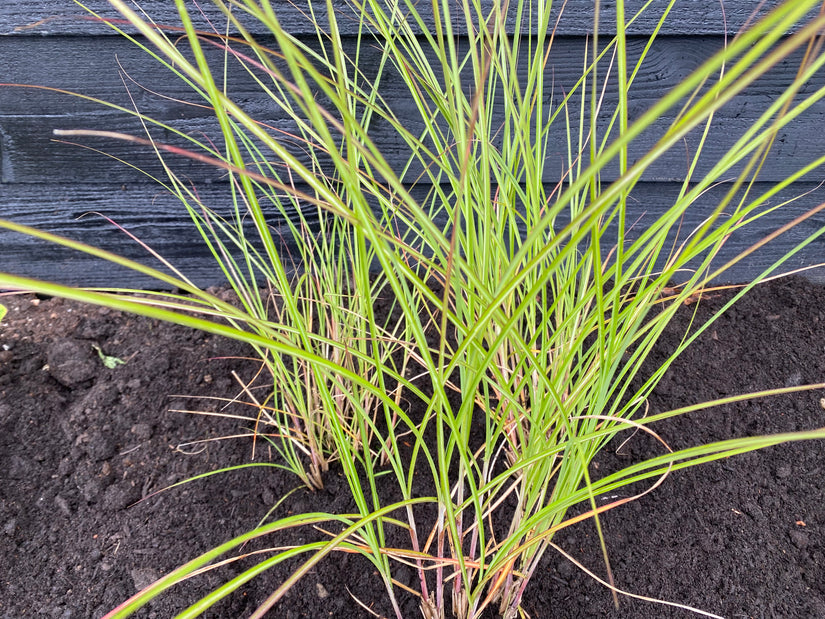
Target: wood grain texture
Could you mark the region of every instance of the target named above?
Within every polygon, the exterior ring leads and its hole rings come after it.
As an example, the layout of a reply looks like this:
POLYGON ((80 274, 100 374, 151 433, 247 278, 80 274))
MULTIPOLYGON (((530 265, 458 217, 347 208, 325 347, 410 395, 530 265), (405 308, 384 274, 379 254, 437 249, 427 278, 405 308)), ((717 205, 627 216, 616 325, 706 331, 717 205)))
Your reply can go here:
MULTIPOLYGON (((98 34, 107 32, 109 27, 91 20, 85 12, 69 0, 50 0, 34 3, 29 0, 4 0, 0 13, 0 34, 36 34, 40 35, 79 34, 98 34)), ((691 0, 675 4, 661 32, 666 35, 735 34, 755 15, 763 15, 778 4, 779 0, 691 0)), ((560 9, 564 6, 562 17, 558 22, 557 34, 581 36, 592 31, 594 0, 569 0, 565 2, 553 2, 551 23, 556 23, 560 9)), ((288 0, 273 0, 272 4, 280 21, 288 31, 297 35, 314 33, 307 19, 307 2, 292 3, 288 0)), ((166 0, 143 0, 139 3, 158 24, 171 25, 180 23, 174 4, 166 0)), ((631 24, 627 31, 632 34, 650 34, 656 26, 666 3, 662 2, 654 5, 631 24)), ((343 34, 357 33, 358 24, 350 4, 341 0, 335 0, 334 5, 341 16, 340 25, 343 34)), ((603 2, 600 17, 601 31, 605 34, 615 34, 615 2, 603 2)), ((102 17, 113 18, 119 17, 106 0, 87 0, 83 3, 102 17)), ((226 21, 211 2, 201 2, 200 6, 208 19, 220 29, 226 21)), ((628 21, 645 4, 645 0, 627 0, 626 13, 628 21)), ((313 7, 319 22, 327 23, 325 3, 316 3, 313 7)), ((209 22, 200 18, 195 25, 205 30, 211 30, 209 22)), ((486 15, 494 0, 483 0, 480 4, 486 15)), ((455 19, 457 32, 466 32, 461 19, 455 19)), ((514 8, 511 12, 511 31, 521 30, 515 24, 514 8)), ((260 30, 252 24, 252 32, 260 35, 260 30)), ((431 18, 424 23, 430 28, 431 18)), ((456 12, 461 3, 455 2, 456 12)))
MULTIPOLYGON (((192 90, 165 68, 156 66, 127 41, 93 37, 49 38, 12 37, 0 40, 0 56, 6 60, 8 80, 79 92, 129 108, 134 108, 194 138, 221 144, 217 123, 192 90), (36 59, 55 58, 47 74, 31 68, 45 65, 36 59)), ((0 172, 3 182, 18 183, 45 182, 137 182, 141 173, 91 151, 54 142, 53 129, 98 129, 145 135, 138 119, 88 100, 46 90, 0 87, 0 172)), ((644 113, 651 105, 699 66, 723 42, 718 37, 663 38, 653 46, 631 89, 631 121, 644 113)), ((703 175, 757 120, 796 71, 798 57, 786 59, 716 114, 696 172, 703 175)), ((825 102, 818 102, 780 133, 762 177, 763 181, 780 180, 820 155, 825 117, 825 102)), ((559 39, 551 51, 546 77, 553 82, 553 92, 544 103, 547 110, 558 109, 564 94, 574 88, 586 47, 582 38, 559 39)), ((286 134, 297 134, 297 125, 276 108, 246 72, 235 70, 228 91, 254 118, 286 134)), ((682 181, 702 136, 697 129, 680 144, 658 158, 642 177, 647 181, 682 181)), ((80 145, 104 151, 154 176, 163 171, 152 149, 109 140, 78 138, 80 145)), ((403 81, 391 70, 382 77, 382 94, 391 110, 411 130, 423 129, 421 118, 403 81)), ((388 123, 378 118, 370 128, 372 138, 399 173, 411 153, 388 123)), ((551 127, 546 172, 548 180, 560 177, 567 158, 567 138, 563 113, 551 127)), ((630 150, 631 163, 649 151, 676 116, 668 114, 636 140, 630 150)), ((223 173, 181 158, 175 168, 198 184, 216 182, 223 173)), ((618 96, 614 80, 608 79, 604 92, 604 110, 599 125, 603 132, 618 96)), ((164 129, 151 129, 154 140, 184 146, 186 141, 164 129)), ((291 153, 305 163, 309 162, 301 145, 287 139, 291 153)), ((631 58, 639 57, 645 39, 633 38, 629 43, 631 58)), ((825 74, 806 84, 803 95, 825 86, 825 74)), ((569 106, 570 121, 576 126, 578 105, 575 98, 569 106)), ((491 102, 494 127, 502 95, 491 102)), ((416 178, 424 168, 416 164, 410 169, 408 179, 416 178)), ((616 179, 617 169, 605 170, 604 179, 616 179)))
MULTIPOLYGON (((96 102, 47 90, 0 86, 0 216, 36 225, 136 258, 146 258, 146 251, 99 216, 77 217, 89 211, 104 212, 141 238, 202 285, 219 283, 222 278, 180 204, 150 181, 149 176, 163 177, 162 167, 150 149, 111 140, 77 138, 82 147, 54 141, 52 130, 77 128, 113 130, 142 135, 143 128, 133 116, 101 106, 96 102)), ((71 0, 0 0, 0 63, 0 83, 23 83, 84 93, 151 116, 196 139, 221 141, 210 110, 177 78, 147 58, 144 52, 89 17, 71 0)), ((677 3, 631 90, 633 120, 723 45, 725 36, 737 32, 758 7, 767 11, 780 0, 694 0, 677 3)), ((153 281, 97 263, 87 257, 0 232, 1 269, 75 284, 156 287, 153 281)), ((716 115, 696 173, 703 174, 759 118, 796 71, 795 57, 778 65, 716 115)), ((568 0, 548 63, 547 77, 555 87, 544 105, 559 106, 562 92, 570 92, 580 73, 594 5, 593 0, 568 0)), ((672 203, 700 139, 697 131, 651 165, 632 195, 633 217, 641 216, 636 229, 672 203)), ((817 103, 781 134, 759 179, 777 182, 822 153, 825 122, 825 103, 817 103)), ((796 214, 825 201, 822 190, 814 188, 825 176, 823 168, 788 190, 782 199, 808 192, 801 200, 764 220, 750 233, 732 237, 724 254, 730 257, 796 214)), ((295 133, 295 123, 279 113, 244 71, 230 70, 230 93, 251 115, 285 133, 295 133)), ((726 276, 728 281, 746 281, 803 238, 825 225, 820 215, 739 265, 726 276)), ((191 181, 209 204, 227 204, 225 177, 222 171, 184 158, 171 158, 177 174, 191 181)), ((420 118, 401 79, 391 72, 382 78, 382 93, 392 111, 411 128, 420 127, 420 118)), ((386 122, 378 120, 370 128, 372 138, 399 172, 410 154, 386 122)), ((562 122, 551 128, 545 177, 549 183, 562 175, 567 157, 566 137, 562 122)), ((313 37, 305 15, 287 0, 274 0, 280 19, 291 32, 309 42, 313 37)), ((628 28, 631 59, 639 56, 658 19, 656 2, 653 9, 628 28)), ((675 117, 668 115, 639 139, 630 151, 631 163, 646 153, 675 117)), ((693 229, 721 197, 719 189, 709 192, 690 212, 683 230, 693 229)), ((145 0, 140 4, 161 23, 178 23, 172 1, 145 0)), ((825 261, 825 245, 821 239, 793 258, 787 269, 825 261)), ((614 2, 602 2, 602 32, 614 32, 614 2)), ((152 128, 152 137, 163 142, 185 146, 185 140, 168 129, 152 128)), ((354 49, 355 20, 341 18, 345 48, 354 49)), ((604 90, 606 110, 617 100, 615 80, 609 80, 604 90)), ((86 5, 106 15, 114 15, 106 0, 88 0, 86 5)), ((803 96, 825 86, 825 74, 806 84, 803 96)), ((204 2, 205 15, 216 24, 222 23, 210 2, 204 2)), ((272 224, 278 233, 285 233, 284 222, 273 216, 272 224)), ((342 0, 334 0, 342 16, 351 11, 342 0)), ((605 169, 603 181, 615 179, 616 169, 605 169)), ((293 143, 291 152, 306 162, 302 149, 293 143)), ((406 179, 416 178, 422 167, 413 165, 406 179)), ((628 15, 643 4, 643 0, 630 1, 628 15)), ((577 103, 569 106, 575 124, 577 103)), ((363 67, 378 65, 365 56, 363 67)), ((511 21, 510 31, 525 34, 511 21)))
MULTIPOLYGON (((15 206, 13 220, 98 247, 163 270, 163 266, 142 246, 117 227, 121 227, 183 272, 199 285, 206 286, 221 283, 223 276, 184 208, 177 199, 159 187, 143 184, 132 186, 109 184, 76 184, 67 185, 0 185, 0 204, 15 206)), ((154 279, 107 263, 82 253, 51 245, 23 235, 0 231, 4 271, 74 285, 131 287, 155 289, 164 287, 154 279)), ((199 193, 206 204, 227 203, 227 185, 212 188, 202 188, 199 193)), ((271 221, 277 237, 279 218, 272 216, 271 221)))
MULTIPOLYGON (((98 214, 111 218, 167 259, 195 282, 203 286, 221 283, 222 276, 179 202, 163 191, 142 185, 0 185, 0 204, 15 206, 15 220, 113 251, 156 267, 160 266, 145 250, 98 214)), ((48 245, 24 236, 0 231, 4 271, 77 285, 158 288, 158 283, 142 275, 116 268, 80 253, 48 245)), ((798 194, 799 190, 811 192, 795 202, 767 216, 745 231, 733 235, 713 264, 721 265, 788 221, 825 200, 825 189, 811 185, 801 185, 774 198, 768 206, 775 205, 798 194)), ((825 228, 825 214, 819 214, 738 264, 719 281, 728 282, 747 281, 767 268, 781 255, 818 230, 825 228)), ((679 189, 679 185, 668 183, 649 183, 638 186, 632 195, 626 239, 629 243, 672 203, 679 189)), ((709 192, 688 211, 678 237, 682 240, 703 221, 721 198, 725 187, 719 187, 709 192)), ((789 271, 825 261, 825 237, 821 237, 787 262, 781 271, 789 271)), ((204 201, 218 210, 228 208, 226 186, 213 185, 201 191, 204 201)), ((288 238, 289 233, 281 218, 273 214, 270 220, 276 238, 288 238)), ((295 255, 295 247, 285 241, 281 247, 285 256, 295 255)), ((616 241, 608 232, 602 240, 607 252, 616 241)), ((825 281, 825 269, 809 272, 811 278, 825 281)), ((759 192, 768 188, 758 184, 753 191, 759 192)))

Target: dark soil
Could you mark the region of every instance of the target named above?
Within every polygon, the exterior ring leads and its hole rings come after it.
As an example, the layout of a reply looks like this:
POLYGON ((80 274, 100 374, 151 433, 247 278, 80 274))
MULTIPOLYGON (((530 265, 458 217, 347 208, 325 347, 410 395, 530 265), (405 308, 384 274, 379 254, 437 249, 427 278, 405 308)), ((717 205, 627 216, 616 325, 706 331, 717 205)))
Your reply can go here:
MULTIPOLYGON (((245 438, 186 445, 190 441, 239 433, 238 421, 177 413, 169 409, 217 410, 221 403, 196 396, 232 397, 239 391, 231 371, 248 378, 257 368, 239 345, 178 327, 58 300, 12 297, 4 300, 10 310, 0 334, 0 617, 97 618, 153 580, 196 555, 255 526, 283 495, 300 484, 291 474, 265 467, 206 478, 159 494, 153 493, 186 477, 251 460, 251 442, 245 438), (92 345, 127 362, 112 369, 105 367, 92 345)), ((634 593, 687 604, 728 617, 825 618, 825 444, 812 442, 781 446, 672 474, 661 487, 642 499, 604 514, 603 521, 617 585, 634 593)), ((745 391, 825 381, 825 289, 795 278, 756 288, 689 349, 666 376, 650 401, 651 413, 745 391)), ((738 436, 816 428, 825 425, 821 391, 804 393, 709 410, 660 424, 657 430, 676 448, 738 436)), ((689 612, 625 597, 615 611, 609 591, 550 550, 527 590, 523 606, 533 619, 579 617, 689 617, 689 612)), ((368 562, 356 556, 332 556, 307 575, 272 612, 273 617, 371 617, 351 596, 355 596, 381 616, 390 612, 383 588, 368 562)), ((141 616, 167 618, 242 569, 242 563, 194 578, 158 599, 141 616)), ((332 470, 325 491, 296 490, 272 515, 350 509, 340 476, 332 470)), ((270 572, 221 603, 208 617, 246 617, 281 581, 285 573, 270 572)), ((594 523, 585 521, 557 534, 557 543, 600 576, 604 574, 594 523)), ((640 436, 619 452, 606 451, 598 459, 603 468, 655 453, 640 436)), ((659 360, 679 340, 694 307, 683 310, 650 361, 659 360)), ((292 537, 280 536, 269 544, 302 543, 319 534, 297 529, 292 537)), ((701 301, 699 318, 724 302, 721 295, 701 301)), ((420 617, 415 598, 404 598, 405 617, 420 617)))

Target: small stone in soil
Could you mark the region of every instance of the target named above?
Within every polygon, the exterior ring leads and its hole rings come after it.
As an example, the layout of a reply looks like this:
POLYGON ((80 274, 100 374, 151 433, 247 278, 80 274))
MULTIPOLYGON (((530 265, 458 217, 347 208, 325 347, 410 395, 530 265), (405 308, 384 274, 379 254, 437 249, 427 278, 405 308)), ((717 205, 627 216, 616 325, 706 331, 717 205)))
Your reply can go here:
POLYGON ((140 591, 155 582, 160 576, 158 572, 150 568, 133 568, 130 572, 136 591, 140 591))
POLYGON ((150 425, 145 423, 139 423, 132 426, 130 430, 138 439, 142 440, 146 440, 152 437, 152 429, 150 425))
POLYGON ((802 531, 798 530, 791 530, 789 534, 791 541, 793 545, 800 549, 805 549, 808 544, 808 538, 806 533, 802 531))
POLYGON ((121 510, 138 501, 141 497, 139 488, 122 484, 119 484, 108 487, 105 492, 101 503, 103 508, 113 512, 121 510))
POLYGON ((72 387, 91 379, 96 375, 98 369, 92 356, 90 347, 78 341, 70 339, 61 339, 51 344, 47 351, 48 366, 51 376, 66 387, 72 387))
POLYGON ((67 500, 59 495, 55 496, 55 503, 58 508, 63 514, 67 516, 71 516, 71 510, 67 501, 67 500))

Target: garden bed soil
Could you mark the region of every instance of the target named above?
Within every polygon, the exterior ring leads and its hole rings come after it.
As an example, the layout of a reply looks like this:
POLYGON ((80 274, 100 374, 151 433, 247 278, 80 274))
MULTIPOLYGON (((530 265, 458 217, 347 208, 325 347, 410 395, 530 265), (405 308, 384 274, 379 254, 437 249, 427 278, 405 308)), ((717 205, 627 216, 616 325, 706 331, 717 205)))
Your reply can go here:
MULTIPOLYGON (((250 439, 186 443, 240 433, 239 421, 171 412, 185 409, 218 410, 220 403, 197 396, 231 397, 239 392, 232 370, 247 379, 256 368, 243 346, 184 328, 55 299, 20 296, 3 299, 9 310, 0 334, 0 618, 42 617, 83 619, 100 616, 144 586, 189 559, 257 525, 278 500, 300 484, 293 475, 265 467, 211 477, 155 494, 170 484, 203 472, 250 461, 250 439), (109 370, 93 346, 126 362, 109 370)), ((639 500, 606 513, 602 520, 617 585, 634 593, 691 605, 726 617, 825 618, 825 444, 820 441, 780 446, 672 474, 662 486, 639 500)), ((650 413, 742 392, 825 381, 825 288, 794 278, 765 284, 746 296, 675 363, 650 399, 650 413)), ((802 393, 698 412, 657 425, 659 433, 675 448, 740 436, 825 427, 822 392, 802 393)), ((629 618, 693 617, 687 611, 622 597, 616 611, 609 591, 552 550, 548 552, 525 593, 524 608, 532 618, 616 617, 629 618)), ((356 598, 379 616, 391 616, 386 595, 369 562, 357 556, 333 555, 311 571, 271 613, 272 617, 372 617, 356 598)), ((248 561, 202 575, 163 595, 139 616, 167 618, 240 570, 248 561)), ((333 468, 324 491, 297 490, 274 510, 272 517, 315 510, 351 510, 342 479, 333 468)), ((273 591, 285 574, 272 570, 220 603, 207 617, 243 618, 273 591)), ((595 573, 605 575, 594 523, 586 521, 559 532, 554 541, 595 573)), ((619 450, 606 450, 594 463, 605 469, 659 452, 641 434, 619 450)), ((677 344, 696 306, 685 306, 652 355, 649 368, 677 344)), ((268 543, 283 545, 302 543, 321 534, 311 530, 295 530, 268 543)), ((724 294, 700 302, 698 321, 724 302, 724 294)), ((401 596, 405 617, 420 617, 415 598, 401 596)), ((412 582, 412 574, 401 569, 396 577, 412 582)), ((257 461, 266 455, 259 444, 257 461)))

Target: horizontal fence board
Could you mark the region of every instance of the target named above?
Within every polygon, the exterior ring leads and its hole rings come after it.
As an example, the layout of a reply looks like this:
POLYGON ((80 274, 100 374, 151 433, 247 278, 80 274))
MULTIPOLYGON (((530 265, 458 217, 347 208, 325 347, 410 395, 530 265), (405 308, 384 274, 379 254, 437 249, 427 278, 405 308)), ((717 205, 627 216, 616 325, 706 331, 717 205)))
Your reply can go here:
MULTIPOLYGON (((108 109, 95 102, 52 92, 0 86, 0 216, 38 225, 139 259, 148 253, 102 217, 81 214, 98 210, 120 222, 203 286, 223 281, 181 205, 138 170, 163 179, 163 168, 150 148, 106 139, 68 138, 88 148, 53 140, 52 129, 84 128, 142 134, 142 126, 133 116, 108 109), (132 168, 91 149, 104 151, 138 168, 132 168)), ((27 83, 76 91, 143 112, 190 136, 222 143, 213 115, 184 84, 103 23, 93 21, 72 0, 5 0, 0 5, 0 35, 0 82, 27 83)), ((630 93, 632 121, 724 44, 724 35, 734 35, 757 11, 766 12, 780 0, 695 0, 676 3, 630 93)), ((83 256, 0 231, 3 270, 84 285, 157 287, 153 280, 101 264, 83 256)), ((797 58, 783 62, 716 114, 696 175, 703 175, 772 103, 795 73, 797 58)), ((594 2, 590 0, 553 2, 553 12, 565 6, 549 59, 547 77, 553 80, 553 98, 544 103, 558 106, 562 92, 569 92, 581 72, 587 35, 592 29, 594 2)), ((701 137, 696 131, 653 163, 631 195, 631 218, 642 216, 628 238, 673 202, 701 137)), ((825 104, 820 102, 780 133, 759 180, 777 182, 821 154, 825 104)), ((733 236, 721 259, 742 250, 788 219, 824 201, 823 191, 812 184, 825 178, 823 167, 773 201, 812 192, 760 222, 757 228, 733 236)), ((230 92, 252 116, 286 133, 296 133, 296 124, 277 110, 244 71, 230 70, 230 92)), ((169 157, 176 174, 194 185, 207 204, 226 205, 228 185, 223 171, 189 159, 169 157)), ((800 239, 825 225, 821 214, 737 266, 726 277, 726 281, 744 281, 754 276, 800 239)), ((402 81, 392 71, 382 78, 381 94, 408 128, 421 128, 421 120, 402 81)), ((304 4, 272 0, 281 21, 289 32, 310 43, 315 37, 304 4)), ((369 134, 398 172, 410 153, 385 121, 377 120, 369 134)), ((566 132, 561 122, 551 128, 544 178, 550 183, 564 174, 567 158, 566 132)), ((666 3, 656 3, 627 29, 631 59, 639 56, 666 3)), ((648 151, 675 117, 668 114, 635 142, 629 153, 631 164, 648 151)), ((353 50, 358 26, 351 4, 335 0, 346 50, 353 50)), ((690 211, 683 230, 693 229, 721 198, 723 187, 708 192, 690 211)), ((140 5, 161 24, 179 23, 172 1, 144 0, 140 5)), ((791 260, 785 270, 823 261, 825 245, 820 239, 791 260)), ((615 34, 615 2, 601 2, 600 33, 615 34)), ((152 137, 165 143, 185 145, 185 140, 166 129, 152 128, 152 137)), ((211 2, 202 2, 206 17, 221 31, 225 22, 211 2)), ((87 6, 108 16, 117 15, 106 0, 86 0, 87 6)), ((615 77, 603 88, 607 110, 617 98, 615 77)), ((362 49, 362 66, 371 69, 378 65, 374 48, 362 49)), ((822 72, 803 88, 802 96, 825 86, 822 72)), ((509 15, 508 30, 515 34, 530 34, 509 15)), ((288 232, 283 219, 272 215, 276 235, 288 232)), ((644 0, 627 1, 628 18, 644 4, 644 0)), ((602 172, 603 183, 617 178, 615 165, 602 172)), ((325 4, 315 2, 316 17, 325 24, 325 4)), ((299 145, 289 147, 302 162, 308 161, 299 145)), ((406 179, 415 179, 422 168, 414 163, 406 179)), ((209 29, 209 22, 196 17, 198 28, 209 29)), ((413 191, 426 192, 426 177, 413 191)), ((488 11, 494 0, 482 0, 482 10, 488 11)), ((813 278, 825 281, 825 272, 819 268, 813 278)), ((570 103, 574 124, 578 99, 570 103)), ((424 17, 426 30, 432 31, 431 18, 424 17)), ((458 19, 456 32, 466 32, 458 19)), ((598 120, 603 132, 607 117, 598 120)), ((757 183, 759 192, 770 185, 757 183)))
MULTIPOLYGON (((66 120, 51 117, 41 118, 35 128, 26 118, 0 118, 0 148, 2 152, 2 182, 30 184, 70 182, 87 183, 132 183, 145 181, 147 175, 162 180, 166 178, 162 165, 150 147, 99 137, 62 138, 58 142, 52 135, 52 128, 66 128, 66 120)), ((825 114, 819 113, 812 122, 795 126, 792 131, 782 131, 758 178, 767 182, 777 182, 792 174, 822 154, 818 140, 821 127, 825 125, 825 114)), ((701 136, 696 131, 651 164, 642 177, 646 182, 683 181, 701 136)), ((700 178, 752 124, 746 119, 721 119, 717 117, 711 139, 705 144, 693 178, 700 178)), ((198 187, 226 180, 226 174, 222 169, 181 156, 165 154, 165 159, 178 176, 192 182, 198 187)), ((560 179, 567 167, 566 137, 562 127, 556 127, 551 133, 551 145, 545 163, 545 178, 549 181, 560 179)), ((385 157, 399 172, 409 153, 401 144, 389 142, 396 135, 376 132, 374 136, 385 157)), ((638 138, 628 151, 631 165, 653 147, 660 134, 651 130, 638 138)), ((175 123, 180 129, 195 135, 203 131, 220 141, 216 123, 199 119, 175 123)), ((153 137, 166 144, 188 146, 183 138, 155 129, 153 137)), ((137 135, 142 135, 141 125, 128 119, 119 119, 116 129, 137 135)), ((610 182, 618 177, 618 168, 614 165, 603 170, 602 181, 610 182)), ((290 145, 294 155, 308 166, 310 160, 298 145, 290 145)), ((411 180, 417 178, 422 168, 415 164, 406 177, 411 180)), ((820 166, 808 178, 824 178, 825 167, 820 166)), ((732 170, 719 180, 732 178, 732 170)), ((98 116, 96 127, 106 120, 98 116)), ((86 123, 68 126, 89 127, 86 123)))
MULTIPOLYGON (((201 286, 220 284, 224 279, 181 204, 169 194, 140 185, 131 186, 111 185, 82 185, 0 185, 0 202, 6 216, 16 221, 98 246, 156 267, 161 266, 146 250, 96 212, 109 217, 149 246, 201 286)), ((151 289, 163 288, 158 282, 140 274, 112 266, 80 253, 57 247, 20 235, 0 230, 4 271, 76 285, 133 287, 151 289)), ((809 192, 795 202, 766 216, 750 228, 734 234, 714 263, 719 266, 790 220, 825 201, 825 188, 801 184, 772 199, 768 206, 774 206, 804 191, 809 192)), ((820 213, 742 261, 721 278, 719 282, 743 282, 752 279, 798 243, 825 226, 825 214, 820 213)), ((675 200, 680 186, 670 183, 642 183, 634 189, 629 202, 627 242, 631 242, 675 200)), ((688 210, 680 232, 682 240, 704 220, 721 199, 726 188, 718 187, 708 192, 688 210)), ((825 261, 825 238, 820 237, 780 269, 785 272, 825 261)), ((228 210, 226 187, 211 186, 200 192, 205 203, 219 210, 228 210)), ((275 238, 289 238, 289 231, 281 217, 273 213, 270 220, 275 238)), ((288 262, 296 253, 295 246, 285 243, 281 247, 288 262)), ((825 269, 807 272, 812 279, 825 282, 825 269)), ((602 242, 606 253, 615 243, 615 238, 604 237, 602 242)), ((756 184, 754 196, 768 188, 764 185, 756 184)))
MULTIPOLYGON (((88 14, 70 0, 50 0, 34 3, 29 0, 4 0, 0 12, 0 34, 79 35, 107 33, 109 28, 88 18, 88 14)), ((676 2, 662 29, 662 34, 735 34, 755 15, 763 15, 778 4, 780 0, 691 0, 687 2, 676 2)), ((592 31, 594 0, 553 1, 550 24, 555 24, 560 11, 564 7, 556 32, 560 35, 584 35, 592 31)), ((295 35, 315 33, 308 20, 306 3, 293 3, 288 0, 273 0, 272 5, 285 29, 295 35)), ((180 23, 174 4, 168 0, 142 0, 141 7, 160 25, 175 25, 180 23)), ((655 28, 667 3, 654 3, 627 28, 630 34, 651 34, 655 28)), ((335 0, 334 5, 341 16, 340 27, 343 34, 355 34, 358 28, 356 13, 350 3, 335 0)), ((605 34, 615 34, 615 2, 601 2, 600 29, 605 34)), ((225 18, 210 1, 198 3, 210 21, 221 31, 225 26, 225 18)), ((104 0, 85 0, 84 4, 103 17, 116 18, 120 15, 104 0)), ((630 20, 645 4, 645 0, 627 0, 626 5, 626 20, 630 20)), ((316 2, 314 8, 318 22, 327 24, 326 4, 316 2)), ((197 27, 210 31, 210 24, 198 14, 193 2, 190 6, 197 27)), ((515 3, 511 3, 510 31, 525 31, 515 25, 515 3)), ((493 4, 493 0, 483 0, 480 4, 486 16, 493 4)), ((462 19, 455 17, 455 25, 458 32, 467 32, 462 19)), ((424 15, 427 30, 432 32, 432 16, 424 15)), ((260 34, 261 28, 252 23, 251 32, 260 34)), ((425 13, 428 5, 419 4, 419 10, 425 13)), ((461 4, 452 2, 456 15, 461 4)))
MULTIPOLYGON (((130 109, 135 105, 149 115, 158 114, 163 118, 172 118, 178 115, 207 115, 206 111, 193 110, 176 99, 191 103, 202 103, 198 96, 176 76, 150 58, 141 50, 126 40, 96 37, 34 38, 22 37, 0 38, 0 55, 3 59, 2 81, 6 83, 29 84, 59 89, 98 98, 130 109), (171 99, 162 101, 151 92, 163 94, 171 99)), ((658 39, 653 45, 630 91, 632 103, 639 110, 644 109, 693 72, 725 43, 718 37, 674 37, 658 39)), ((0 90, 0 115, 41 115, 93 113, 102 111, 99 103, 48 91, 24 90, 4 85, 0 90)), ((579 38, 562 38, 553 42, 545 74, 558 93, 571 90, 579 78, 585 58, 586 42, 579 38)), ((736 109, 726 110, 730 115, 739 116, 746 112, 740 109, 774 98, 778 91, 796 72, 801 54, 797 54, 780 63, 752 87, 736 109)), ((230 66, 230 93, 242 101, 265 106, 261 88, 233 62, 230 66)), ((391 70, 382 84, 382 94, 391 102, 405 96, 406 90, 391 70)), ((645 39, 632 37, 628 39, 628 56, 631 63, 638 59, 646 43, 645 39)), ((361 53, 364 58, 361 66, 370 68, 379 62, 379 53, 368 45, 361 53)), ((617 83, 613 72, 604 90, 608 100, 615 100, 617 83)), ((344 49, 351 54, 355 51, 355 38, 343 41, 344 49)), ((212 67, 219 72, 223 69, 220 54, 214 54, 212 67)), ((825 81, 817 80, 807 85, 805 91, 811 92, 825 81)), ((607 64, 601 63, 601 78, 605 76, 607 64)), ((523 75, 525 68, 523 61, 519 73, 523 75)))
MULTIPOLYGON (((168 123, 185 133, 201 140, 205 134, 220 145, 220 133, 210 110, 188 104, 198 103, 197 95, 181 82, 145 58, 144 54, 126 41, 113 42, 96 38, 22 38, 0 39, 0 54, 8 63, 8 78, 13 82, 39 81, 44 86, 79 91, 127 107, 135 105, 145 114, 168 123), (56 59, 48 74, 34 73, 32 59, 56 59), (128 92, 118 73, 118 62, 131 79, 128 92)), ((140 135, 144 133, 137 119, 86 100, 49 91, 0 87, 0 174, 7 183, 137 182, 142 174, 92 151, 53 142, 52 130, 77 128, 120 131, 140 135)), ((722 42, 720 38, 688 37, 660 40, 654 45, 631 90, 631 120, 637 118, 665 93, 703 62, 722 42)), ((749 129, 797 69, 792 58, 780 64, 717 113, 696 172, 702 175, 749 129)), ((781 132, 760 179, 769 181, 782 179, 821 154, 822 128, 825 124, 825 102, 819 102, 781 132)), ((546 75, 554 82, 553 99, 546 102, 557 106, 575 84, 585 49, 583 39, 558 39, 552 50, 546 75)), ((297 132, 295 123, 283 115, 248 76, 237 70, 229 91, 253 117, 289 134, 297 132)), ((702 134, 697 130, 682 143, 657 159, 643 177, 649 181, 673 181, 683 179, 702 134)), ((151 149, 116 141, 93 138, 72 138, 79 143, 108 152, 155 176, 164 173, 151 149)), ((394 113, 415 131, 423 126, 405 85, 393 71, 382 78, 382 93, 394 113)), ((379 119, 371 127, 371 137, 399 172, 410 153, 387 122, 379 119)), ((551 129, 546 168, 547 179, 559 178, 567 159, 566 131, 562 114, 551 129)), ((177 158, 173 167, 198 185, 220 180, 224 173, 193 161, 177 158)), ((665 116, 634 143, 630 151, 630 162, 637 160, 652 147, 674 117, 665 116)), ((164 129, 151 131, 156 140, 182 145, 187 143, 164 129)), ((617 97, 615 80, 609 80, 604 91, 607 111, 617 97)), ((820 75, 806 85, 803 94, 825 86, 825 75, 820 75)), ((637 38, 630 40, 631 58, 640 55, 644 41, 637 38)), ((292 143, 292 153, 308 164, 303 148, 292 143)), ((615 168, 604 171, 604 179, 615 179, 618 172, 615 168)), ((569 108, 575 124, 578 105, 574 99, 569 108)), ((416 178, 422 168, 413 166, 407 178, 416 178)), ((606 112, 599 126, 604 129, 608 118, 606 112)))

